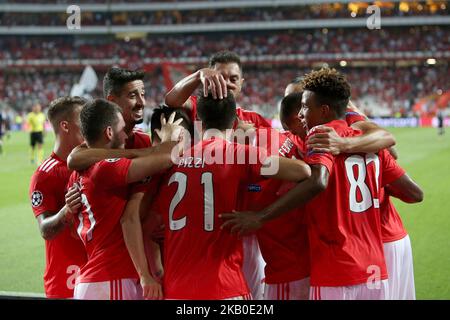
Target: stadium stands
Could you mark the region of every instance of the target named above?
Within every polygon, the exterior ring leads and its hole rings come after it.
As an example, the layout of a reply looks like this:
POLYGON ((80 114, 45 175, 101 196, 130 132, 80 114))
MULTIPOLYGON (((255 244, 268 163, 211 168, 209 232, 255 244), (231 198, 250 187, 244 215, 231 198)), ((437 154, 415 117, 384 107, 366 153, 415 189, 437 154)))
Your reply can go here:
MULTIPOLYGON (((185 71, 189 72, 206 65, 210 54, 225 49, 233 50, 242 56, 245 82, 240 104, 245 107, 259 111, 269 118, 275 116, 285 85, 296 76, 325 64, 339 68, 347 74, 353 86, 353 98, 364 111, 375 116, 410 115, 414 113, 413 107, 420 99, 448 91, 448 63, 450 59, 450 24, 412 25, 410 20, 402 26, 389 26, 376 30, 350 26, 353 17, 364 15, 369 1, 354 3, 347 2, 307 5, 302 1, 290 5, 285 1, 278 7, 272 5, 249 5, 239 7, 238 1, 228 1, 230 8, 214 10, 215 1, 202 1, 206 8, 194 10, 181 6, 195 4, 191 1, 151 1, 148 5, 168 4, 179 2, 176 9, 135 11, 132 7, 143 1, 125 1, 129 6, 122 11, 108 10, 82 10, 82 26, 111 26, 180 25, 224 22, 231 25, 243 22, 265 22, 267 30, 243 32, 212 30, 201 32, 173 31, 169 34, 146 33, 64 34, 47 35, 7 34, 0 35, 0 103, 21 111, 29 108, 34 101, 39 101, 45 105, 57 96, 70 93, 71 88, 78 80, 85 65, 92 65, 101 79, 105 69, 114 64, 135 68, 145 68, 148 72, 147 93, 148 105, 155 106, 162 102, 168 83, 174 83, 163 71, 165 64, 182 64, 185 71), (271 29, 272 21, 308 21, 345 18, 346 23, 338 28, 311 28, 271 29)), ((28 12, 34 1, 8 0, 0 2, 0 15, 1 27, 28 26, 64 26, 67 16, 65 12, 47 12, 51 6, 42 5, 71 4, 67 0, 39 1, 43 9, 38 12, 28 12), (3 5, 29 4, 10 9, 2 9, 3 5)), ((382 17, 427 17, 449 17, 448 1, 426 1, 404 2, 382 2, 382 17)), ((78 3, 89 5, 124 5, 124 0, 103 1, 96 0, 83 0, 78 3)), ((101 88, 99 83, 97 89, 90 95, 101 96, 101 88)))

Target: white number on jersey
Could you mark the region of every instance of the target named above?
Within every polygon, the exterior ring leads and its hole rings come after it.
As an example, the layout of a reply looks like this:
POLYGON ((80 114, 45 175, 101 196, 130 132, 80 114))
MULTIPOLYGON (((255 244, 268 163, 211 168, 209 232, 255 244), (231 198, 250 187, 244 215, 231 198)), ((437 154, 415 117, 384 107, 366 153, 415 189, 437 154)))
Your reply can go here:
MULTIPOLYGON (((169 209, 169 228, 174 231, 179 230, 185 227, 187 222, 185 217, 175 220, 173 219, 173 215, 176 207, 182 200, 185 195, 187 186, 187 175, 183 173, 177 172, 172 175, 170 179, 168 185, 172 184, 174 182, 178 182, 178 187, 176 192, 170 204, 169 209)), ((201 177, 201 183, 204 187, 204 231, 213 231, 214 227, 214 199, 213 180, 212 173, 208 172, 204 172, 201 177)))
POLYGON ((365 182, 367 174, 367 165, 372 162, 374 162, 376 175, 377 193, 378 191, 378 182, 380 170, 380 163, 378 155, 374 154, 368 154, 364 157, 359 155, 352 155, 345 160, 346 175, 350 184, 349 201, 350 211, 357 213, 361 213, 372 207, 379 208, 379 199, 372 199, 371 191, 365 182), (353 169, 357 165, 358 178, 356 180, 353 169), (357 190, 359 190, 361 194, 361 201, 358 201, 357 196, 357 190))
POLYGON ((85 208, 85 210, 81 210, 78 216, 80 223, 77 229, 77 232, 83 242, 86 243, 92 240, 92 236, 94 228, 96 223, 93 212, 92 213, 91 207, 85 194, 81 194, 81 201, 85 208), (87 211, 89 223, 86 225, 87 231, 84 231, 85 228, 84 223, 84 217, 83 213, 87 211))

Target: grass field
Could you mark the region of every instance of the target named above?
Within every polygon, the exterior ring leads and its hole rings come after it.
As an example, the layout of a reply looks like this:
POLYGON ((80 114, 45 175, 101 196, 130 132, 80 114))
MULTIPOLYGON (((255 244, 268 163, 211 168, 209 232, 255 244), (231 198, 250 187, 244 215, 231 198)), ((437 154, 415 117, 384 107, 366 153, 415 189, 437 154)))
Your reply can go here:
MULTIPOLYGON (((401 214, 412 241, 417 295, 417 299, 450 299, 450 131, 445 137, 438 137, 435 129, 391 129, 395 136, 400 157, 399 162, 422 187, 425 192, 425 201, 415 206, 396 202, 397 208, 401 214)), ((43 293, 42 276, 45 262, 44 251, 44 242, 40 235, 28 201, 28 184, 35 167, 29 163, 28 150, 28 134, 20 132, 12 135, 11 139, 4 141, 4 154, 0 156, 0 291, 43 293)), ((50 154, 52 146, 52 135, 48 133, 45 143, 45 155, 50 154)))

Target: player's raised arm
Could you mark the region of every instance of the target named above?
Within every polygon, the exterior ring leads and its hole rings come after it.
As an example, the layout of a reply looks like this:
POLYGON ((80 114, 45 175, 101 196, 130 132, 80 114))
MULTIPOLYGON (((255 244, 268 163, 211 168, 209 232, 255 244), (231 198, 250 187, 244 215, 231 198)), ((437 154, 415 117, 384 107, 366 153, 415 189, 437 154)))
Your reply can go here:
POLYGON ((179 81, 165 96, 165 102, 168 107, 178 107, 182 106, 191 109, 189 98, 201 84, 204 92, 208 92, 209 88, 215 98, 222 98, 227 96, 227 85, 222 75, 217 71, 207 68, 203 68, 188 76, 179 81))

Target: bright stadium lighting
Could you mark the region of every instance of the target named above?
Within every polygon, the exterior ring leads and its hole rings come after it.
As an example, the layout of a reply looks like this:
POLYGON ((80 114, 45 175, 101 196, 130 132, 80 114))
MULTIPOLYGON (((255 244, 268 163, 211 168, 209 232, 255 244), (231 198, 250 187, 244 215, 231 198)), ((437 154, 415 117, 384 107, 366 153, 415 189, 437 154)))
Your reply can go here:
POLYGON ((428 60, 426 61, 428 65, 435 65, 436 63, 436 59, 432 58, 428 58, 430 59, 426 59, 428 60))
POLYGON ((408 12, 409 10, 409 4, 407 2, 403 1, 404 2, 400 2, 399 6, 399 10, 403 12, 408 12))
POLYGON ((347 66, 347 62, 343 60, 341 61, 340 62, 340 66, 343 67, 347 66))

